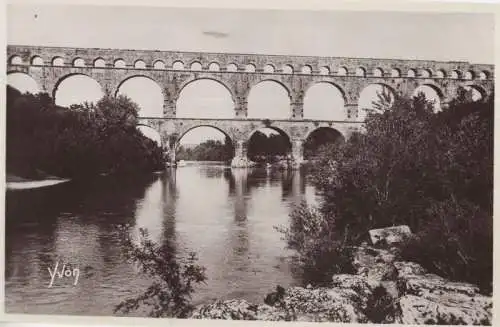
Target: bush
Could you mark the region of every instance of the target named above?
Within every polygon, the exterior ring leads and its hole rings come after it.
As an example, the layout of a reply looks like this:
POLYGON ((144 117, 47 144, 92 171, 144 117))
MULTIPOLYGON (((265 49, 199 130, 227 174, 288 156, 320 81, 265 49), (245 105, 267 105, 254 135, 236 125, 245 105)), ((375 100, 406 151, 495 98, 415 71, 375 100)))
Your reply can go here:
POLYGON ((306 267, 314 266, 317 273, 323 270, 336 271, 338 257, 348 245, 356 245, 366 239, 370 229, 406 224, 418 236, 406 245, 405 257, 414 261, 421 262, 424 267, 452 279, 468 280, 486 286, 491 283, 492 250, 493 158, 493 128, 494 114, 493 95, 488 101, 474 102, 460 89, 456 100, 451 102, 449 108, 438 114, 433 113, 433 105, 421 94, 411 99, 397 98, 380 113, 370 114, 365 123, 363 133, 355 133, 342 145, 324 147, 313 164, 314 182, 323 200, 317 212, 300 209, 292 215, 292 225, 287 235, 290 246, 297 249, 306 267))
POLYGON ((51 98, 46 94, 23 94, 8 86, 7 91, 7 152, 6 168, 8 172, 24 177, 37 178, 37 170, 53 175, 72 178, 96 175, 103 173, 129 173, 162 169, 164 165, 162 149, 136 129, 136 123, 138 106, 125 96, 112 97, 106 96, 95 104, 74 105, 69 108, 55 106, 51 98))
POLYGON ((331 282, 332 275, 342 273, 354 273, 355 269, 352 264, 352 254, 350 248, 346 246, 344 241, 338 238, 340 235, 332 225, 333 221, 324 217, 320 212, 313 208, 309 208, 304 202, 293 210, 291 217, 291 223, 289 228, 278 227, 277 230, 283 233, 288 247, 297 252, 296 260, 298 261, 304 283, 318 286, 329 285, 331 282))
POLYGON ((417 234, 402 247, 401 254, 402 259, 419 263, 430 271, 453 280, 465 281, 477 284, 484 292, 488 293, 492 291, 493 263, 493 229, 491 216, 480 209, 480 207, 469 202, 458 202, 453 197, 449 200, 437 203, 428 209, 430 218, 417 234))
POLYGON ((142 306, 150 307, 149 317, 167 317, 186 318, 194 308, 190 301, 196 284, 202 283, 206 280, 205 269, 195 264, 197 260, 195 253, 190 253, 189 257, 185 259, 176 257, 174 248, 169 241, 159 246, 151 241, 148 236, 147 230, 140 229, 139 245, 135 245, 126 228, 120 226, 119 231, 124 246, 126 258, 139 266, 142 272, 153 278, 153 283, 144 293, 134 298, 127 299, 115 307, 115 312, 129 313, 138 309, 142 306))

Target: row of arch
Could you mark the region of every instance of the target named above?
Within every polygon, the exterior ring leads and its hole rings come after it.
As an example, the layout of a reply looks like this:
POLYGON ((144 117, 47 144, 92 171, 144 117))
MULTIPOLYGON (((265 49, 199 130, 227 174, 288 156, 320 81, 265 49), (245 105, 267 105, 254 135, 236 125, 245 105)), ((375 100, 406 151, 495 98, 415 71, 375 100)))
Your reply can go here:
MULTIPOLYGON (((176 117, 183 118, 235 118, 235 106, 231 93, 223 83, 212 79, 201 78, 190 82, 182 88, 176 103, 176 117)), ((271 80, 266 80, 260 82, 252 87, 247 99, 248 109, 246 117, 250 118, 291 119, 291 106, 289 92, 282 84, 271 80)), ((342 121, 347 119, 345 92, 335 84, 328 82, 318 82, 308 89, 304 96, 303 119, 309 119, 342 121)), ((133 76, 123 81, 119 86, 115 95, 126 95, 139 105, 140 109, 139 115, 143 117, 163 117, 164 99, 161 87, 153 80, 144 76, 133 76)), ((73 74, 64 77, 57 83, 52 95, 57 105, 68 107, 73 104, 80 104, 84 102, 96 102, 104 95, 100 84, 91 77, 81 74, 73 74)), ((387 93, 393 102, 395 91, 385 84, 370 84, 361 91, 358 102, 358 120, 364 120, 367 112, 375 107, 373 102, 377 100, 379 94, 387 93)), ((36 81, 26 73, 13 72, 8 75, 8 84, 23 92, 38 93, 39 89, 36 81)), ((416 88, 414 94, 423 92, 428 99, 435 102, 435 109, 439 112, 443 95, 441 90, 433 85, 424 84, 416 88)), ((470 87, 473 92, 473 100, 479 100, 483 98, 484 91, 478 88, 470 87)))
MULTIPOLYGON (((376 77, 403 77, 403 75, 409 78, 443 78, 474 80, 473 79, 485 80, 490 78, 490 73, 487 71, 481 71, 477 73, 471 70, 463 72, 459 70, 453 70, 447 73, 444 69, 440 69, 435 72, 429 69, 410 69, 404 74, 400 69, 394 68, 386 73, 382 68, 376 67, 371 71, 371 76, 376 77)), ((319 67, 319 75, 329 75, 334 74, 338 76, 347 76, 353 74, 358 77, 365 77, 370 75, 365 67, 358 67, 354 72, 350 72, 347 67, 343 66, 339 68, 336 72, 332 71, 328 66, 319 67)), ((102 58, 97 58, 91 63, 87 63, 83 58, 77 57, 71 62, 71 66, 76 67, 87 67, 87 66, 100 68, 107 67, 106 61, 102 58)), ((263 67, 262 72, 267 73, 275 73, 292 74, 296 73, 292 65, 286 64, 279 70, 272 64, 267 64, 263 67)), ((181 60, 173 62, 171 69, 176 70, 184 70, 188 68, 192 71, 203 71, 202 64, 198 61, 194 61, 187 68, 181 60)), ((46 64, 40 56, 35 56, 30 59, 30 64, 34 66, 42 66, 46 64)), ((152 66, 153 69, 162 70, 168 69, 164 61, 160 60, 155 60, 152 66)), ((149 69, 144 60, 139 59, 134 62, 132 67, 136 69, 149 69)), ((127 63, 122 59, 117 59, 112 63, 112 67, 119 68, 128 68, 127 63)), ((20 65, 24 64, 23 59, 19 55, 15 55, 10 58, 10 64, 15 65, 20 65)), ((53 66, 67 66, 62 57, 54 57, 50 64, 53 66)), ((211 62, 206 69, 209 71, 222 71, 221 66, 216 62, 211 62)), ((312 66, 305 65, 297 72, 301 74, 313 74, 312 66)), ((256 65, 249 63, 243 69, 243 71, 252 73, 257 71, 256 65)), ((225 67, 225 71, 234 72, 238 71, 239 67, 234 63, 231 63, 225 67)))
MULTIPOLYGON (((190 133, 191 134, 205 135, 206 139, 214 139, 216 134, 221 141, 226 139, 230 139, 234 150, 237 146, 237 142, 224 130, 218 127, 211 125, 196 125, 186 130, 176 138, 176 142, 174 144, 170 144, 171 150, 176 151, 181 145, 185 144, 192 145, 189 141, 184 142, 183 140, 189 138, 190 133)), ((301 144, 302 150, 308 150, 305 148, 310 147, 312 142, 314 146, 321 145, 330 141, 339 142, 343 142, 346 140, 345 136, 338 130, 331 127, 321 126, 309 131, 304 137, 301 144)), ((292 140, 290 136, 287 132, 280 128, 275 126, 271 126, 263 128, 258 128, 249 133, 248 138, 246 141, 247 147, 249 147, 253 137, 259 132, 269 133, 269 131, 282 137, 288 145, 289 151, 292 151, 292 140)), ((166 147, 166 144, 162 144, 162 140, 159 132, 150 126, 144 125, 138 125, 138 129, 146 136, 156 142, 159 146, 166 147)))

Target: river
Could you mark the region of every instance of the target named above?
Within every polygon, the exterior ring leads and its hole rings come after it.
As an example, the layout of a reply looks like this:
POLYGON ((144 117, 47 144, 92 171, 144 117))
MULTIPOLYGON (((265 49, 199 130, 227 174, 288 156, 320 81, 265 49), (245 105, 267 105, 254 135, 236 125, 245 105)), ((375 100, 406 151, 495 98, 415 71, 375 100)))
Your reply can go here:
MULTIPOLYGON (((263 169, 233 169, 215 164, 191 163, 186 166, 167 170, 160 174, 130 178, 102 177, 84 181, 75 181, 40 189, 8 191, 6 199, 6 283, 5 287, 6 313, 83 315, 112 315, 114 306, 126 298, 137 295, 150 285, 150 280, 124 259, 119 237, 115 231, 117 224, 128 224, 130 233, 137 233, 139 228, 147 228, 153 241, 161 242, 167 239, 173 242, 178 253, 186 254, 193 250, 199 257, 198 263, 206 268, 207 283, 197 288, 193 300, 195 304, 208 302, 213 299, 241 298, 258 303, 279 284, 285 287, 301 283, 295 273, 290 253, 275 226, 287 226, 292 207, 304 200, 314 205, 317 200, 313 186, 308 183, 304 171, 271 171, 263 169), (57 261, 71 264, 80 271, 79 279, 74 286, 74 278, 55 278, 53 285, 49 287, 54 266, 57 261)), ((139 311, 133 315, 141 316, 145 313, 139 311)))

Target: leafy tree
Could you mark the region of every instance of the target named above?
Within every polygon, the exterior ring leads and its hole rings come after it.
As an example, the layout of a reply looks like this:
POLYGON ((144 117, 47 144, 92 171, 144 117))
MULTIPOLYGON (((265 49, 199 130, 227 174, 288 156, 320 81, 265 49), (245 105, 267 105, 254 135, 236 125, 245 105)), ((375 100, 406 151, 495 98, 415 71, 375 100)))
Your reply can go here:
MULTIPOLYGON (((464 90, 460 90, 457 97, 442 113, 434 113, 433 103, 426 100, 424 95, 420 94, 411 99, 396 97, 391 106, 381 105, 382 111, 368 113, 364 133, 356 133, 341 146, 328 146, 322 149, 314 169, 314 181, 323 197, 318 216, 322 226, 336 236, 329 241, 330 247, 318 241, 312 242, 314 249, 309 253, 323 253, 332 249, 358 243, 367 238, 368 230, 402 224, 408 225, 417 235, 403 252, 407 258, 421 263, 430 270, 451 278, 471 281, 483 285, 491 284, 492 244, 491 220, 492 216, 493 162, 493 96, 488 101, 472 102, 464 90), (439 251, 434 245, 438 240, 442 243, 439 251)), ((314 239, 319 237, 311 231, 308 238, 314 239)))
POLYGON ((129 173, 163 168, 162 149, 135 128, 138 106, 123 95, 116 98, 106 96, 95 104, 87 103, 66 108, 55 106, 51 98, 46 94, 22 94, 9 86, 7 92, 7 172, 26 177, 35 178, 42 177, 38 172, 43 171, 48 174, 72 178, 107 173, 129 173))
POLYGON ((191 302, 191 296, 194 291, 194 286, 204 282, 206 278, 204 268, 196 265, 197 258, 195 253, 190 253, 187 258, 180 258, 176 256, 174 246, 168 241, 160 245, 156 244, 149 239, 147 230, 139 229, 139 244, 136 244, 125 226, 120 226, 118 230, 125 250, 125 257, 131 262, 137 265, 142 272, 153 278, 153 282, 142 295, 132 298, 126 299, 115 307, 115 312, 128 313, 144 307, 150 310, 148 314, 151 317, 165 317, 186 318, 194 308, 191 302))

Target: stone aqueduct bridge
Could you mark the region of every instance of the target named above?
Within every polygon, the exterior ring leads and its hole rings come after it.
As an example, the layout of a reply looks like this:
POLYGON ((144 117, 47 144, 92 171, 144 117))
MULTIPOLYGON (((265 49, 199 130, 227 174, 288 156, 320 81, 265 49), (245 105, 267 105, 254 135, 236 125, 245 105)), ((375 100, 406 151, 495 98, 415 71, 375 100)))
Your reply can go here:
POLYGON ((302 159, 302 144, 310 133, 319 127, 330 127, 341 133, 345 138, 362 126, 362 119, 358 109, 358 101, 361 91, 370 84, 383 84, 399 95, 412 95, 417 87, 425 85, 434 89, 440 97, 441 105, 445 106, 456 93, 459 86, 470 86, 478 90, 485 99, 493 93, 493 65, 475 64, 464 62, 446 62, 411 60, 295 56, 188 52, 54 47, 9 45, 7 49, 8 60, 7 73, 24 72, 31 76, 38 84, 41 90, 54 96, 60 82, 71 75, 84 74, 99 82, 105 93, 116 95, 121 84, 129 78, 143 76, 154 81, 161 87, 164 99, 163 117, 142 117, 139 124, 152 127, 160 133, 165 150, 175 156, 176 141, 189 130, 198 126, 212 126, 222 131, 231 138, 236 148, 235 165, 246 165, 246 143, 254 131, 265 126, 278 129, 287 134, 292 144, 292 156, 298 164, 302 159), (221 83, 230 92, 234 105, 234 119, 192 119, 176 117, 176 102, 183 88, 197 79, 210 79, 221 83), (266 121, 266 117, 259 119, 247 118, 248 96, 252 87, 262 81, 277 81, 287 90, 290 100, 290 119, 266 121), (303 118, 304 97, 309 87, 320 82, 331 83, 340 90, 344 99, 344 119, 340 121, 328 121, 308 120, 303 118))

